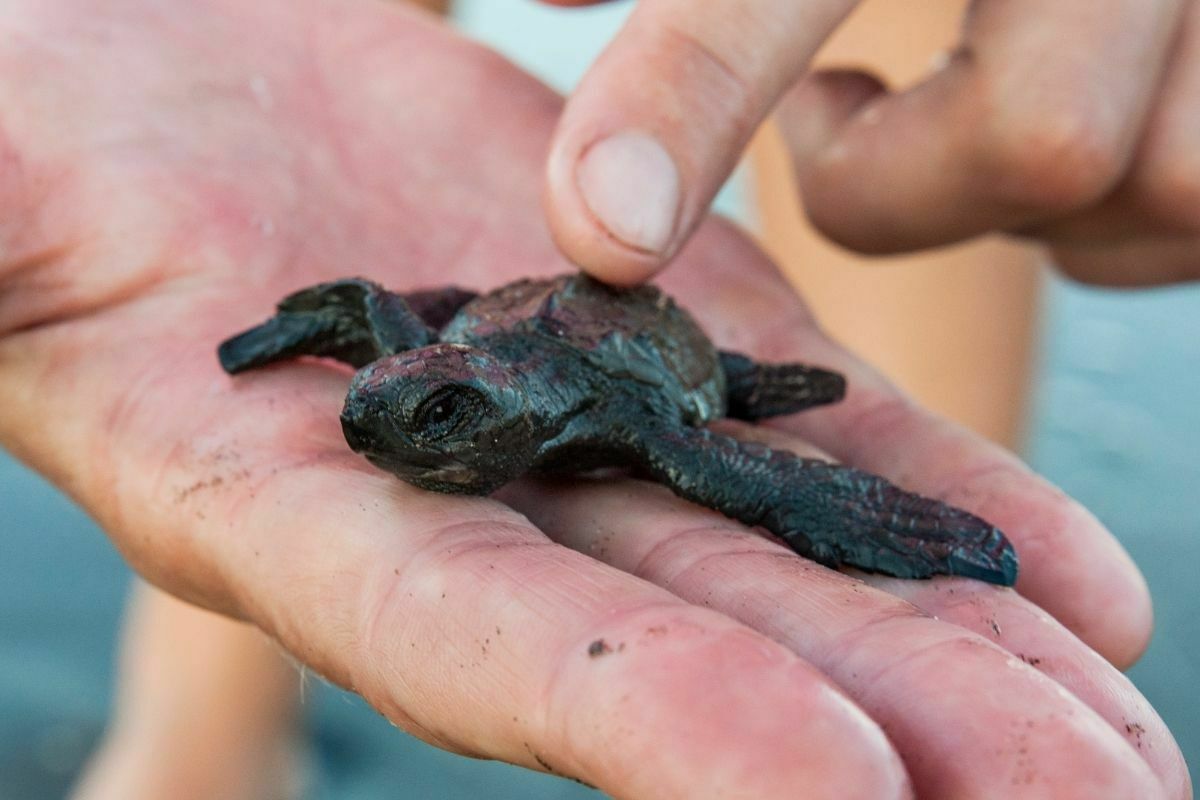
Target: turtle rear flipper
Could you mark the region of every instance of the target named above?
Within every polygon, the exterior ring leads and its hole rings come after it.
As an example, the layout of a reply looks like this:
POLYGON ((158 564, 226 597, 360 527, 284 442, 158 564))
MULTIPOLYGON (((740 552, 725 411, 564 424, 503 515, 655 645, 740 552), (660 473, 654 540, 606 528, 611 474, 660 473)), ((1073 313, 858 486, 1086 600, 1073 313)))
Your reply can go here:
POLYGON ((838 402, 844 397, 846 385, 844 377, 838 373, 798 363, 772 364, 759 363, 741 354, 722 351, 720 355, 721 365, 726 377, 729 417, 749 421, 795 413, 813 407, 838 402))
POLYGON ((924 578, 939 574, 966 576, 1004 586, 1015 583, 1018 565, 1014 548, 997 528, 966 511, 902 490, 882 478, 861 471, 741 441, 703 429, 665 427, 630 438, 646 470, 683 498, 715 509, 748 525, 763 527, 780 537, 796 552, 833 568, 842 564, 904 578, 924 578))
POLYGON ((436 333, 403 297, 364 279, 349 279, 315 286, 294 293, 280 302, 273 318, 222 343, 218 351, 220 362, 227 372, 234 374, 281 360, 307 355, 331 357, 359 368, 381 357, 430 344, 438 339, 436 333))

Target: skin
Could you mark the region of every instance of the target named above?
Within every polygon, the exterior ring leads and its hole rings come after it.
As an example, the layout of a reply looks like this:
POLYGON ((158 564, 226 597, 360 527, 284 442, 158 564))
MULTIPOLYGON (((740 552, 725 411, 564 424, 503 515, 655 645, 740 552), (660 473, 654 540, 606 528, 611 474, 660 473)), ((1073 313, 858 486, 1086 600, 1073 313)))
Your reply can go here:
MULTIPOLYGON (((554 138, 546 173, 546 210, 556 241, 568 257, 600 278, 629 283, 645 280, 685 245, 761 120, 776 110, 791 149, 808 216, 821 232, 844 246, 866 253, 894 253, 957 242, 992 230, 1018 234, 1049 245, 1060 268, 1078 280, 1131 287, 1200 278, 1200 167, 1195 148, 1200 123, 1200 3, 1193 0, 1073 0, 1050 4, 1029 0, 980 0, 969 5, 958 46, 923 81, 893 92, 869 74, 850 69, 805 73, 814 54, 857 2, 850 0, 711 0, 699 14, 690 0, 640 0, 627 24, 574 91, 554 138), (587 154, 621 131, 654 136, 675 166, 675 205, 662 246, 637 247, 628 231, 606 224, 602 212, 646 197, 670 197, 636 178, 655 160, 635 159, 625 180, 601 168, 589 172, 587 154), (599 202, 587 200, 586 187, 595 174, 607 174, 599 202)), ((546 0, 562 6, 592 5, 596 0, 546 0)))
POLYGON ((59 485, 101 522, 136 570, 177 597, 256 624, 312 670, 361 694, 396 725, 444 748, 580 777, 617 797, 893 797, 937 793, 939 775, 952 775, 963 796, 1004 796, 1019 777, 1036 797, 1187 797, 1187 774, 1169 734, 1133 688, 1083 641, 1120 665, 1142 651, 1151 623, 1145 585, 1118 545, 1090 515, 996 448, 918 409, 821 334, 763 256, 730 228, 709 222, 668 287, 722 343, 770 360, 810 359, 848 374, 848 400, 816 421, 799 414, 768 435, 802 436, 837 458, 976 511, 1006 529, 1024 558, 1020 596, 943 580, 907 600, 800 561, 782 573, 774 560, 748 558, 745 533, 637 483, 607 524, 648 541, 690 541, 688 552, 709 552, 686 587, 654 567, 670 548, 638 565, 568 518, 541 522, 576 550, 549 540, 533 521, 495 499, 449 497, 417 490, 379 472, 345 448, 337 417, 349 377, 328 364, 286 365, 231 382, 211 356, 217 343, 289 291, 369 264, 373 278, 400 288, 449 283, 481 286, 565 269, 537 212, 538 176, 560 100, 492 54, 459 40, 416 13, 372 3, 204 0, 181 13, 150 0, 115 0, 85 17, 67 0, 22 0, 0 11, 0 204, 0 442, 59 485), (975 612, 1002 620, 1005 647, 1038 647, 1037 668, 998 651, 935 644, 975 634, 925 615, 952 605, 950 589, 973 596, 961 624, 978 627, 975 612), (704 591, 701 569, 730 569, 777 592, 777 602, 748 606, 715 581, 704 591), (588 655, 596 639, 628 645, 600 659, 588 655), (1038 734, 1022 748, 1017 733, 1031 722, 1038 734), (964 737, 954 719, 973 721, 964 737))

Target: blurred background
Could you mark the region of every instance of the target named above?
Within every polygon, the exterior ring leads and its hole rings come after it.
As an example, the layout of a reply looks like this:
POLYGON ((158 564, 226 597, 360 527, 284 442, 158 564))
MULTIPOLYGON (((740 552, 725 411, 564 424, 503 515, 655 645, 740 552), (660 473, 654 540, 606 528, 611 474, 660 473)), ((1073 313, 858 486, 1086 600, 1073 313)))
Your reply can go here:
MULTIPOLYGON (((1022 452, 1034 467, 1087 505, 1119 536, 1144 571, 1156 600, 1158 627, 1149 652, 1130 675, 1164 717, 1192 765, 1200 759, 1200 596, 1194 579, 1200 559, 1199 512, 1200 456, 1200 286, 1125 294, 1081 288, 1052 277, 1034 250, 1010 242, 986 241, 886 264, 864 262, 820 241, 803 223, 780 145, 768 128, 755 143, 750 158, 720 198, 718 208, 755 232, 809 299, 824 325, 933 407, 1022 452)), ((132 576, 97 527, 51 487, 0 451, 0 798, 39 800, 64 797, 104 728, 111 704, 117 637, 132 576)), ((446 754, 401 734, 353 696, 311 679, 305 681, 303 711, 308 740, 301 795, 306 798, 566 798, 599 796, 569 781, 446 754)), ((551 10, 527 0, 458 0, 450 11, 461 30, 501 51, 557 89, 568 90, 629 12, 628 1, 580 10, 551 10)), ((952 38, 963 1, 912 3, 868 2, 825 52, 824 60, 869 63, 899 85, 918 78, 952 38)))

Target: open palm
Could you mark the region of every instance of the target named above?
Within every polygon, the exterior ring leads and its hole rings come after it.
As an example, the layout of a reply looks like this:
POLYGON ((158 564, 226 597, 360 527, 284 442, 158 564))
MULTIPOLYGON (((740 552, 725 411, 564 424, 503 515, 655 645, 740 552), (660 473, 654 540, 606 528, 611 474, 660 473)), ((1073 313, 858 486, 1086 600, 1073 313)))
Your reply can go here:
POLYGON ((0 9, 0 441, 61 485, 99 520, 140 573, 178 596, 257 623, 306 665, 364 696, 398 726, 448 749, 575 776, 620 797, 883 797, 1003 795, 1016 784, 1032 796, 1187 796, 1181 756, 1155 713, 1110 663, 1130 663, 1149 635, 1149 603, 1141 579, 1117 544, 1088 514, 1000 451, 915 407, 822 335, 768 262, 742 235, 709 221, 665 286, 699 316, 719 343, 774 359, 799 358, 842 369, 852 384, 845 404, 737 434, 827 454, 983 514, 1005 529, 1022 555, 1021 594, 967 581, 863 581, 815 566, 728 520, 637 481, 515 485, 499 499, 448 497, 419 491, 373 469, 344 446, 337 419, 348 376, 334 365, 293 363, 232 380, 221 372, 213 352, 220 339, 257 321, 289 290, 358 273, 400 290, 452 283, 479 288, 566 269, 543 225, 536 186, 560 99, 492 54, 461 41, 423 16, 369 1, 110 0, 83 17, 71 0, 21 0, 0 9))

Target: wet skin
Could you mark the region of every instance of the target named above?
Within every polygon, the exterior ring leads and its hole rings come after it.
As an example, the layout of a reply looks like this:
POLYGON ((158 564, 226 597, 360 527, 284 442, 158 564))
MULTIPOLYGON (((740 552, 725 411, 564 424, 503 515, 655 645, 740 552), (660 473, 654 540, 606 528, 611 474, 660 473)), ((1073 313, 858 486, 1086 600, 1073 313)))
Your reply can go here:
POLYGON ((903 490, 872 474, 719 435, 702 426, 722 417, 755 420, 840 401, 845 387, 840 375, 800 364, 762 365, 736 353, 720 353, 690 316, 654 287, 618 291, 581 275, 569 275, 547 280, 519 281, 478 297, 459 289, 425 291, 405 298, 359 278, 324 284, 288 296, 272 319, 223 343, 219 356, 230 374, 305 354, 334 357, 358 367, 341 416, 346 442, 376 465, 421 488, 447 493, 486 494, 529 471, 565 473, 610 466, 630 467, 672 489, 677 495, 776 534, 798 553, 833 568, 843 564, 908 579, 949 573, 1012 586, 1017 576, 1017 554, 998 528, 965 511, 903 490))

